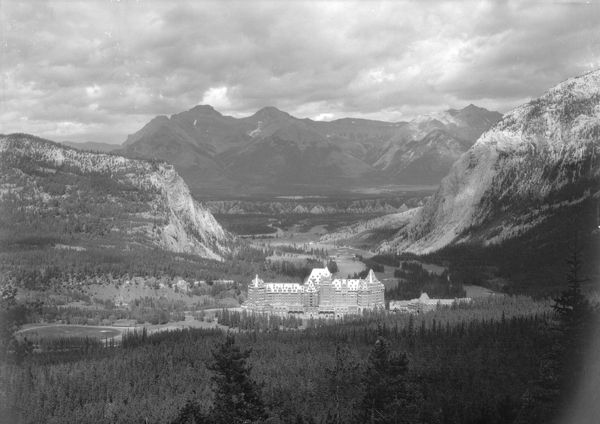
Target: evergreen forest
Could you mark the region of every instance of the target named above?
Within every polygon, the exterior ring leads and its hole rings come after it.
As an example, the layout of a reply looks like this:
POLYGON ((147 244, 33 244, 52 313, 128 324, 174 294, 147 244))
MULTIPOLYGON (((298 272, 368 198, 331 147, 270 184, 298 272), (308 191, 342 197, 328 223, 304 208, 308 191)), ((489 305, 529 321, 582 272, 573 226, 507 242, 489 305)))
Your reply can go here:
MULTIPOLYGON (((597 318, 593 305, 582 292, 577 260, 568 277, 569 286, 555 299, 537 300, 524 296, 494 296, 469 304, 456 304, 423 314, 392 314, 380 310, 337 321, 314 320, 301 331, 272 317, 220 315, 229 328, 227 335, 219 329, 190 329, 148 334, 145 330, 127 333, 120 344, 96 342, 81 337, 43 350, 29 341, 17 341, 13 335, 12 346, 24 346, 21 350, 7 348, 1 366, 0 416, 24 423, 202 423, 266 422, 283 423, 554 423, 576 390, 589 352, 590 326, 597 318), (274 322, 266 326, 260 324, 260 319, 274 322)), ((3 316, 5 322, 22 323, 27 311, 10 304, 11 292, 3 293, 3 311, 12 311, 12 316, 3 316)))

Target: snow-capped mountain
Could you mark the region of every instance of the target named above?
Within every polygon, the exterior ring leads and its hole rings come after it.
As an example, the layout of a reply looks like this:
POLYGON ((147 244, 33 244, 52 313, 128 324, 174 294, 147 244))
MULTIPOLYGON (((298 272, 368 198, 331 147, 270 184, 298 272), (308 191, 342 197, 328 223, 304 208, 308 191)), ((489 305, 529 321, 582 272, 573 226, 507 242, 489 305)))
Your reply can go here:
POLYGON ((381 246, 383 250, 404 251, 422 254, 435 251, 451 244, 472 243, 483 245, 496 244, 552 223, 550 231, 557 226, 567 226, 573 220, 573 226, 564 230, 594 233, 593 218, 600 196, 600 70, 567 80, 550 89, 542 96, 509 112, 477 141, 452 167, 435 194, 397 237, 381 246), (579 205, 585 205, 585 214, 592 217, 579 220, 577 214, 568 212, 579 205), (586 213, 591 207, 594 211, 586 213))

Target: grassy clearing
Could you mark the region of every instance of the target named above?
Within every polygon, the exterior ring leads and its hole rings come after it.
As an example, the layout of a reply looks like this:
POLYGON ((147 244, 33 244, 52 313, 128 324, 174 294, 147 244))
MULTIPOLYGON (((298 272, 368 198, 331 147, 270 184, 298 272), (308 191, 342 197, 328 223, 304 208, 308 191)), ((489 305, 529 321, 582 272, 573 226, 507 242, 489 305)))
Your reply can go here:
POLYGON ((122 330, 112 327, 82 326, 75 325, 55 324, 33 324, 27 327, 22 331, 23 335, 36 335, 41 338, 50 337, 93 337, 102 340, 121 337, 122 333, 122 330))
MULTIPOLYGON (((226 329, 226 327, 220 325, 214 320, 217 313, 223 309, 214 309, 205 311, 207 317, 211 316, 211 322, 195 320, 191 314, 187 313, 185 321, 154 325, 148 324, 137 325, 134 320, 121 320, 112 326, 86 326, 63 324, 26 324, 20 333, 24 336, 32 338, 73 337, 92 337, 102 341, 108 339, 114 339, 119 342, 124 332, 136 330, 140 330, 145 327, 149 334, 162 331, 169 331, 190 328, 221 328, 226 329)), ((231 308, 232 311, 240 311, 242 308, 231 308)))

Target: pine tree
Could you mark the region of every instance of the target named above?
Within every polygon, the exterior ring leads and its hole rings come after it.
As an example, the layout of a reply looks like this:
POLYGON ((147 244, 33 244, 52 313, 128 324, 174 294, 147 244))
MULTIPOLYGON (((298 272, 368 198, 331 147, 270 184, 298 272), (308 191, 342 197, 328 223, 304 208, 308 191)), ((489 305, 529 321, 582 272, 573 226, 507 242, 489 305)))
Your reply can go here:
POLYGON ((563 350, 558 360, 561 377, 561 390, 568 397, 573 393, 581 379, 583 371, 582 367, 588 358, 586 351, 589 342, 593 337, 593 325, 596 320, 596 312, 582 291, 582 284, 589 280, 580 276, 583 263, 582 256, 583 247, 573 249, 568 247, 571 254, 570 258, 566 261, 569 266, 567 277, 568 286, 555 301, 554 309, 560 323, 557 329, 559 334, 557 342, 563 350))
POLYGON ((589 314, 590 310, 590 304, 586 297, 582 292, 581 284, 589 280, 580 278, 578 274, 583 264, 581 252, 584 246, 574 249, 567 247, 571 253, 571 257, 565 261, 569 264, 569 271, 567 275, 568 288, 562 292, 560 296, 554 299, 555 303, 552 307, 561 321, 567 328, 573 328, 581 325, 589 314))
POLYGON ((360 422, 371 423, 413 423, 418 422, 422 397, 417 386, 409 383, 406 378, 409 360, 405 352, 398 354, 391 351, 389 347, 389 343, 384 337, 378 337, 374 347, 369 356, 367 368, 362 380, 364 393, 360 408, 360 422))
POLYGON ((215 387, 215 397, 212 415, 215 422, 220 424, 249 423, 263 422, 267 417, 264 405, 260 396, 260 388, 250 377, 251 368, 246 362, 251 353, 251 349, 242 351, 235 344, 234 335, 228 334, 226 341, 218 344, 212 353, 215 362, 207 367, 215 373, 212 379, 215 387))
POLYGON ((579 277, 582 264, 582 247, 573 249, 568 246, 571 256, 566 261, 569 266, 567 277, 568 287, 554 301, 553 308, 558 319, 559 325, 551 329, 555 331, 554 343, 551 348, 541 359, 538 378, 529 383, 529 387, 521 398, 522 406, 514 423, 548 423, 554 420, 562 403, 573 391, 581 373, 581 365, 585 359, 585 347, 593 310, 588 300, 582 291, 581 284, 588 280, 579 277))

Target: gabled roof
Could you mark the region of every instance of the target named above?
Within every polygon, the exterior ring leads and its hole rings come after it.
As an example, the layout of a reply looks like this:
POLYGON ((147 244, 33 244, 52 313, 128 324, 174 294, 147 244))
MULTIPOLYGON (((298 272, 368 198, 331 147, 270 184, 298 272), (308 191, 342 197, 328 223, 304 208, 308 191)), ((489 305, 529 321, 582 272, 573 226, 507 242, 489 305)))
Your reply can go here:
POLYGON ((366 279, 369 284, 374 284, 379 283, 379 281, 375 275, 372 269, 369 272, 369 273, 366 278, 366 279))
POLYGON ((326 278, 330 278, 332 275, 327 268, 314 268, 309 276, 307 281, 312 281, 316 283, 319 283, 322 279, 326 278))

